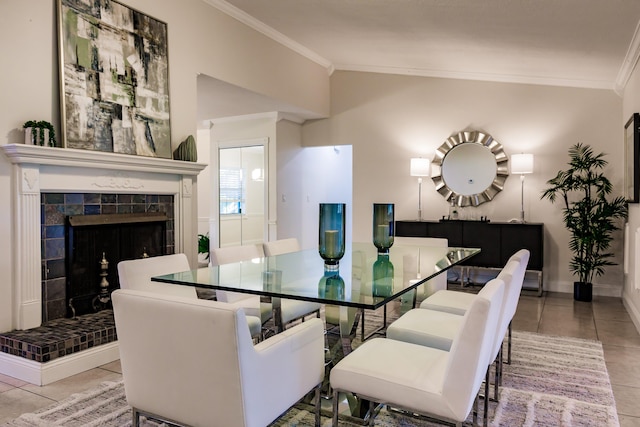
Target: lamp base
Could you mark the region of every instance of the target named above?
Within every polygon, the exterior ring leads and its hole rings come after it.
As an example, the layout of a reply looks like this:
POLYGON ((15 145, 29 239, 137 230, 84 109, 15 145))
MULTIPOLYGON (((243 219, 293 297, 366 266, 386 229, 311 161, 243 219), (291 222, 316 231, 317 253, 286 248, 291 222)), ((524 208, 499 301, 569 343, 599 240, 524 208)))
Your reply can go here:
POLYGON ((524 211, 520 211, 520 223, 526 223, 524 216, 524 211))

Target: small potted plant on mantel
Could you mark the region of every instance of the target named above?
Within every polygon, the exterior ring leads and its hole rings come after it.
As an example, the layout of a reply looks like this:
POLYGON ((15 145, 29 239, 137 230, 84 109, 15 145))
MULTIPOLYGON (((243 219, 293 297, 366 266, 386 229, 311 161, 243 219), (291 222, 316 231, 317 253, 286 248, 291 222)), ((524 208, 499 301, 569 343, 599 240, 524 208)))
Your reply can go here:
POLYGON ((56 146, 55 131, 53 125, 46 121, 29 120, 22 125, 25 130, 25 144, 55 147, 56 146))
POLYGON ((571 272, 580 280, 574 283, 574 299, 580 301, 591 301, 592 297, 593 277, 604 275, 605 267, 617 264, 610 259, 615 255, 608 251, 615 231, 619 229, 618 220, 626 219, 628 211, 626 199, 620 196, 608 201, 607 197, 612 193, 612 184, 602 171, 607 164, 603 153, 595 154, 590 146, 578 143, 569 148, 569 168, 558 172, 557 176, 547 181, 549 188, 543 191, 541 198, 545 198, 554 203, 560 198, 563 204, 563 220, 571 235, 569 247, 573 254, 569 267, 571 272))

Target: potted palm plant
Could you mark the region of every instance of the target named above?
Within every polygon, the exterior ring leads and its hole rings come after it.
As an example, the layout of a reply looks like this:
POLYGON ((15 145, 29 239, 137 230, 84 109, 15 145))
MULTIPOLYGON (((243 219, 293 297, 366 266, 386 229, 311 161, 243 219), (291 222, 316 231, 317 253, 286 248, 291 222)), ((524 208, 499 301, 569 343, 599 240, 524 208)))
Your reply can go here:
POLYGON ((204 234, 198 234, 198 260, 199 264, 206 265, 208 262, 210 255, 210 242, 209 233, 204 234))
POLYGON ((604 176, 603 170, 608 163, 604 158, 604 153, 595 154, 590 146, 578 143, 569 148, 569 168, 558 172, 555 178, 546 181, 549 186, 540 197, 553 203, 560 199, 563 206, 563 220, 571 235, 569 247, 573 254, 569 267, 571 272, 579 279, 574 284, 574 299, 580 301, 591 301, 594 276, 601 276, 607 266, 617 265, 611 260, 614 254, 609 251, 614 231, 619 229, 619 220, 627 218, 627 204, 624 197, 606 198, 612 193, 612 185, 608 178, 604 176))

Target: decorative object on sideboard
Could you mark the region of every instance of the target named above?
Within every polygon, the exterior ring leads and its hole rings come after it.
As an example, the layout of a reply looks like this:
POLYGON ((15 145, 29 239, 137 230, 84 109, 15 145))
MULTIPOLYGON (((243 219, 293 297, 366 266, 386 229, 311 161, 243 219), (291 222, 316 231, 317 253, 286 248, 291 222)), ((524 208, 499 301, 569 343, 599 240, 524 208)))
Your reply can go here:
POLYGON ((449 212, 448 217, 449 220, 456 220, 460 219, 459 216, 458 206, 456 204, 454 200, 450 200, 449 212))
POLYGON ((422 185, 422 177, 426 176, 430 176, 430 162, 428 159, 420 158, 412 158, 410 164, 410 172, 411 176, 419 177, 418 178, 418 221, 422 221, 421 189, 422 185))
POLYGON ((624 163, 625 167, 624 182, 624 195, 628 203, 640 203, 640 113, 633 113, 631 117, 625 125, 624 134, 624 163))
POLYGON ((564 205, 562 209, 565 226, 571 234, 569 247, 573 254, 569 267, 570 271, 580 279, 574 283, 574 299, 580 301, 591 301, 593 281, 594 277, 603 275, 606 267, 618 264, 610 260, 615 255, 608 250, 613 239, 613 233, 620 228, 620 220, 626 219, 628 213, 626 198, 619 196, 608 201, 607 196, 613 192, 613 186, 603 172, 608 163, 604 158, 604 153, 595 154, 590 146, 578 143, 569 148, 569 169, 560 170, 555 177, 547 181, 548 187, 542 194, 541 199, 546 198, 553 203, 560 199, 564 205))
POLYGON ((511 174, 520 174, 521 186, 521 199, 520 222, 523 223, 525 222, 524 206, 524 175, 533 173, 534 163, 534 159, 533 154, 521 154, 515 154, 511 156, 511 174))
POLYGON ((25 130, 25 145, 35 145, 55 147, 56 146, 55 131, 53 126, 50 122, 44 121, 29 120, 22 125, 25 130))
POLYGON ((332 271, 337 271, 339 260, 344 256, 345 248, 346 203, 320 203, 319 208, 319 254, 324 259, 325 265, 325 270, 332 271))
POLYGON ((437 190, 447 201, 453 200, 455 204, 461 207, 468 206, 477 206, 483 203, 491 201, 503 188, 508 175, 508 158, 503 149, 502 145, 490 135, 477 131, 464 131, 450 136, 436 151, 432 164, 432 171, 431 175, 437 190))
POLYGON ((181 160, 186 161, 197 162, 197 151, 195 139, 191 134, 184 140, 180 144, 173 153, 173 158, 176 160, 181 160))
POLYGON ((116 1, 99 0, 88 2, 81 0, 57 0, 60 82, 61 124, 61 139, 64 147, 171 159, 172 155, 170 120, 170 106, 168 44, 167 24, 116 1))

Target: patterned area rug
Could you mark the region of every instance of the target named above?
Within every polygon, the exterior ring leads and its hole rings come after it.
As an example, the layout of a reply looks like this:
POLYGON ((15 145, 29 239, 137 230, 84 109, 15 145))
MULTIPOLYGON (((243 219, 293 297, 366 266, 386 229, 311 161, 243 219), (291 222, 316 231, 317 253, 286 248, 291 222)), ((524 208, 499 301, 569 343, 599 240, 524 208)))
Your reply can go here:
MULTIPOLYGON (((594 341, 564 337, 554 337, 532 333, 514 332, 512 364, 506 365, 499 403, 490 402, 490 425, 510 427, 527 426, 575 426, 612 427, 619 426, 614 399, 605 363, 601 343, 594 341)), ((51 426, 82 427, 94 426, 117 427, 131 425, 131 411, 127 404, 122 383, 105 383, 92 390, 72 396, 46 409, 23 415, 1 427, 47 427, 51 426)), ((383 409, 374 421, 376 426, 430 427, 438 424, 383 409)), ((305 404, 297 404, 271 426, 312 426, 314 422, 313 413, 305 404)), ((331 412, 323 410, 322 427, 331 426, 331 412)), ((354 426, 359 425, 346 418, 340 421, 341 426, 354 426)), ((144 420, 142 426, 155 427, 159 425, 151 420, 144 420)), ((470 418, 464 425, 471 425, 470 418)), ((215 426, 215 418, 210 425, 215 426)))

